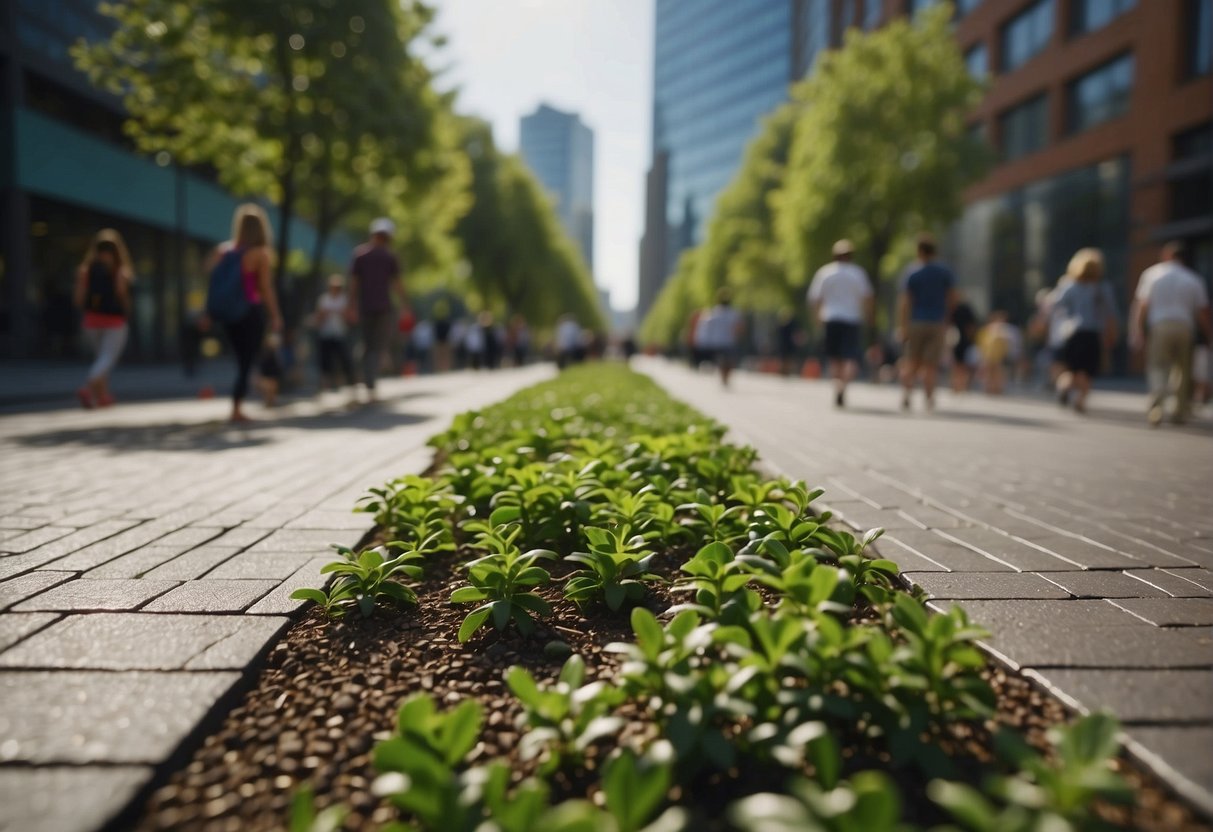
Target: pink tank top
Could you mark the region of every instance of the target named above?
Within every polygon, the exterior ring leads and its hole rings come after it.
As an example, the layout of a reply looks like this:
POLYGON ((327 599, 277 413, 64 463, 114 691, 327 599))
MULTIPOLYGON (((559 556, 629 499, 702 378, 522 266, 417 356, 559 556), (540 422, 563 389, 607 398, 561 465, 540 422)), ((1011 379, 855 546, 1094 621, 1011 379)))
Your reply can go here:
POLYGON ((262 303, 262 299, 259 287, 259 276, 257 270, 249 270, 244 267, 242 253, 241 273, 246 297, 251 304, 258 304, 262 303))

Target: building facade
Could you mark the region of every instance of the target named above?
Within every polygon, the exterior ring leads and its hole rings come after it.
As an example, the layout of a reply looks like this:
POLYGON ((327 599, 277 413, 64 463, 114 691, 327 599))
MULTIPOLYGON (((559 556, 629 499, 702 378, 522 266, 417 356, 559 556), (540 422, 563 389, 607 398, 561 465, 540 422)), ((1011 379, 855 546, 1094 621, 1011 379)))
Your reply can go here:
MULTIPOLYGON (((204 174, 179 168, 168 158, 151 159, 137 154, 121 128, 125 117, 119 101, 94 89, 74 67, 68 49, 79 39, 97 40, 108 37, 110 22, 98 13, 99 0, 0 0, 0 357, 69 358, 80 352, 78 317, 71 300, 75 271, 97 229, 113 227, 124 236, 136 271, 128 358, 151 360, 168 359, 177 355, 182 325, 190 309, 199 305, 205 290, 205 258, 214 244, 228 237, 232 213, 239 202, 204 174)), ((299 221, 290 228, 294 245, 310 252, 315 232, 299 221)), ((335 262, 344 263, 351 248, 343 236, 331 242, 327 254, 335 262)))
POLYGON ((535 112, 522 118, 520 122, 520 152, 525 162, 555 201, 556 209, 564 227, 577 244, 587 265, 593 270, 594 221, 593 198, 594 135, 591 129, 582 122, 577 114, 564 112, 542 103, 535 112))
MULTIPOLYGON (((984 179, 966 191, 964 215, 948 235, 948 253, 974 302, 984 310, 1003 308, 1019 319, 1029 314, 1037 290, 1053 285, 1075 250, 1088 245, 1102 249, 1108 261, 1108 274, 1127 306, 1137 275, 1156 258, 1159 243, 1172 238, 1187 241, 1194 265, 1208 279, 1213 273, 1213 0, 955 0, 956 36, 970 71, 987 83, 987 95, 972 116, 972 129, 991 143, 997 161, 984 179)), ((671 100, 685 94, 678 86, 671 93, 668 66, 693 74, 743 48, 721 35, 714 41, 693 26, 684 7, 694 7, 696 22, 717 6, 734 9, 734 3, 657 0, 653 164, 647 180, 645 234, 641 246, 639 315, 644 316, 682 249, 695 243, 714 196, 737 168, 745 142, 758 126, 760 116, 785 98, 787 81, 804 76, 824 49, 839 46, 848 27, 875 28, 899 16, 917 14, 939 0, 754 0, 745 19, 756 28, 745 41, 774 65, 782 59, 788 74, 781 87, 772 72, 747 125, 738 114, 736 138, 727 152, 717 144, 716 168, 697 179, 687 173, 712 145, 687 125, 687 106, 671 100), (702 66, 690 66, 681 54, 700 41, 719 45, 702 66), (764 15, 785 21, 786 32, 759 31, 764 15), (687 182, 711 181, 713 188, 688 189, 687 182)), ((730 112, 732 87, 705 83, 703 110, 730 112)))

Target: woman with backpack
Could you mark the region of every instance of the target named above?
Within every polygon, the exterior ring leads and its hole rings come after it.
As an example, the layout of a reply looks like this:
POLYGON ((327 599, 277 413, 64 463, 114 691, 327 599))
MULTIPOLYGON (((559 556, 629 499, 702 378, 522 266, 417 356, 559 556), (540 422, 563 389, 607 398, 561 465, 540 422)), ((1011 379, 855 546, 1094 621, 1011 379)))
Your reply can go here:
POLYGON ((130 258, 121 235, 113 229, 104 229, 96 235, 84 260, 78 268, 74 293, 75 304, 83 311, 83 331, 96 356, 84 384, 76 393, 81 405, 87 409, 110 406, 114 400, 109 388, 109 376, 122 353, 128 336, 128 320, 131 304, 131 284, 133 277, 130 258))
POLYGON ((233 391, 232 423, 252 421, 243 413, 241 405, 248 392, 250 371, 261 349, 267 325, 272 332, 282 332, 283 324, 273 279, 273 258, 270 227, 265 212, 256 204, 242 204, 234 214, 232 238, 217 248, 210 262, 210 282, 207 301, 207 314, 210 320, 223 326, 237 360, 237 376, 233 391))

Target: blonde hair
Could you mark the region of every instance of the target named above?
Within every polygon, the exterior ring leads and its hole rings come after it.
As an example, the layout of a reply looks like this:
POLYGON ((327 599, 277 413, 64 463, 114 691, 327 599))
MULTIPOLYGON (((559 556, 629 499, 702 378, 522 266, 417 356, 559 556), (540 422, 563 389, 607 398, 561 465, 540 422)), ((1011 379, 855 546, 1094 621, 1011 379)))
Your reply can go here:
POLYGON ((1104 257, 1098 249, 1092 248, 1083 248, 1076 252, 1072 257, 1067 267, 1066 276, 1080 282, 1093 282, 1100 279, 1104 270, 1104 257))
POLYGON ((105 228, 98 232, 91 242, 85 257, 81 264, 81 269, 87 270, 92 264, 97 261, 101 252, 107 250, 112 253, 116 261, 115 272, 120 273, 124 271, 129 275, 133 277, 131 258, 120 233, 111 228, 105 228))
POLYGON ((239 206, 234 214, 232 230, 232 241, 237 248, 249 248, 261 246, 270 247, 272 243, 272 233, 269 221, 265 212, 260 206, 253 203, 246 203, 239 206))

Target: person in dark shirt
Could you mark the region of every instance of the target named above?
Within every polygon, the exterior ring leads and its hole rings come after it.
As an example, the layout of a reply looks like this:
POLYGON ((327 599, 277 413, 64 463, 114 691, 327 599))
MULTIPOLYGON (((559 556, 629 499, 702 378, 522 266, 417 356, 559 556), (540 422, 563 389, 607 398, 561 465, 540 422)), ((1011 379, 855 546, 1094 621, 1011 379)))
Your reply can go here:
POLYGON ((954 331, 954 340, 952 344, 952 361, 951 384, 954 392, 966 392, 972 383, 974 361, 972 355, 977 330, 978 319, 972 307, 962 299, 956 305, 951 314, 951 326, 954 331))
POLYGON ((945 347, 948 322, 956 301, 955 278, 950 270, 936 261, 936 244, 930 236, 919 236, 917 248, 919 261, 907 271, 898 305, 899 339, 905 342, 902 367, 903 411, 911 407, 911 395, 917 379, 921 376, 928 410, 933 408, 937 373, 945 347))
POLYGON ((356 249, 350 268, 350 315, 361 322, 363 346, 362 364, 363 380, 371 400, 375 399, 376 381, 395 320, 393 308, 393 295, 404 301, 398 260, 389 247, 396 226, 389 218, 378 218, 371 224, 369 241, 356 249))

